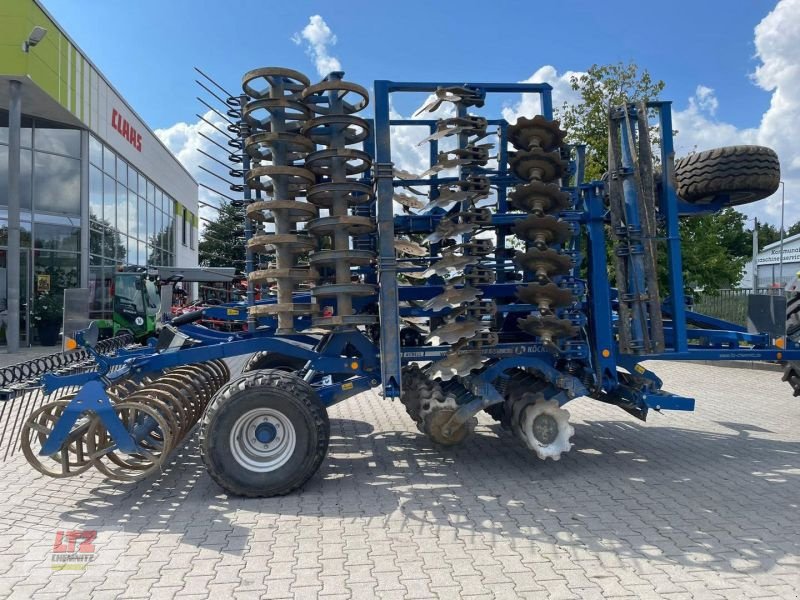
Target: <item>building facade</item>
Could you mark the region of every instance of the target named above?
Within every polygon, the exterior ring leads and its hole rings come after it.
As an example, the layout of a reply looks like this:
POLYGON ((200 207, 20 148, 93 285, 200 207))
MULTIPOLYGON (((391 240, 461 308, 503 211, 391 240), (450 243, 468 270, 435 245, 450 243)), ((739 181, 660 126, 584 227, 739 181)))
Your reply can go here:
POLYGON ((7 291, 9 127, 10 81, 21 82, 22 120, 19 181, 21 236, 20 259, 20 343, 30 343, 37 333, 31 326, 30 311, 38 293, 56 293, 68 287, 88 287, 92 316, 98 319, 111 313, 111 274, 122 265, 195 267, 198 261, 198 186, 194 179, 36 0, 4 0, 0 5, 0 342, 3 338, 7 291), (47 30, 43 40, 26 49, 23 44, 36 26, 47 30))
POLYGON ((786 284, 792 282, 797 278, 800 271, 800 234, 788 236, 783 240, 781 253, 781 241, 775 242, 764 247, 756 257, 756 266, 754 270, 752 260, 747 263, 740 287, 750 289, 754 287, 759 289, 770 288, 785 288, 786 284))

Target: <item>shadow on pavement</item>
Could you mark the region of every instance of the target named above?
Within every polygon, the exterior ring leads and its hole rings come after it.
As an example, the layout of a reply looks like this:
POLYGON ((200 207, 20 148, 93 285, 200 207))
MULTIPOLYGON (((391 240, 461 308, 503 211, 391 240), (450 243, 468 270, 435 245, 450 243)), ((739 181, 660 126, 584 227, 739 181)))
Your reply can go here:
POLYGON ((732 433, 716 433, 614 420, 576 424, 575 448, 559 461, 541 462, 499 425, 480 424, 476 436, 458 448, 437 448, 423 435, 406 431, 375 431, 368 422, 331 418, 332 436, 329 454, 320 472, 298 493, 281 498, 251 499, 228 497, 205 473, 194 436, 177 454, 159 478, 129 485, 99 484, 60 518, 86 526, 118 526, 130 531, 156 530, 181 536, 182 542, 235 554, 246 554, 251 526, 287 515, 350 519, 379 519, 412 527, 455 528, 457 536, 479 535, 537 547, 552 553, 554 546, 580 548, 590 553, 609 552, 625 557, 651 559, 724 571, 765 572, 783 557, 800 554, 800 533, 797 520, 800 484, 800 444, 751 436, 766 431, 746 424, 722 423, 732 433))

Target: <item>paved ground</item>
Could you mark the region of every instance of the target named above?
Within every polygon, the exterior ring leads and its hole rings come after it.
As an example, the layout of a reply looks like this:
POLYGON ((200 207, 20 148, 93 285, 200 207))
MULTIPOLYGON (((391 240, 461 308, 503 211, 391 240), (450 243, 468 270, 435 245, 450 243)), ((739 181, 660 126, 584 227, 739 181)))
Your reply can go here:
MULTIPOLYGON (((644 425, 618 409, 581 399, 569 405, 576 427, 575 450, 559 462, 539 462, 509 435, 483 417, 474 440, 456 450, 438 451, 416 432, 400 406, 368 393, 331 410, 333 437, 330 454, 321 471, 302 492, 285 498, 250 500, 226 497, 205 473, 192 439, 159 478, 129 486, 107 485, 96 474, 62 481, 40 478, 17 456, 0 470, 0 596, 50 598, 270 597, 439 598, 475 597, 592 598, 625 596, 639 598, 797 598, 800 585, 800 407, 777 373, 682 364, 653 365, 672 391, 699 397, 697 413, 655 415, 644 425), (83 571, 55 571, 51 568, 68 544, 69 530, 97 531, 94 559, 83 571)), ((77 559, 93 548, 76 544, 77 559)))
POLYGON ((61 351, 61 343, 56 346, 29 346, 21 347, 16 353, 8 354, 6 346, 0 346, 0 368, 31 360, 61 351))

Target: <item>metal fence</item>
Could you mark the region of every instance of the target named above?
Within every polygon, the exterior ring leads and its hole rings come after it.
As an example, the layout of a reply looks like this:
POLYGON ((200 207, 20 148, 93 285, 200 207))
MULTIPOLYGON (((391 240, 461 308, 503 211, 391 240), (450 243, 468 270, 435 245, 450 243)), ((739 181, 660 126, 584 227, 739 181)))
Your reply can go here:
POLYGON ((702 293, 695 296, 693 310, 696 312, 744 326, 746 326, 748 296, 752 294, 779 295, 784 293, 783 288, 760 288, 755 290, 749 289, 722 289, 713 294, 706 294, 702 293))

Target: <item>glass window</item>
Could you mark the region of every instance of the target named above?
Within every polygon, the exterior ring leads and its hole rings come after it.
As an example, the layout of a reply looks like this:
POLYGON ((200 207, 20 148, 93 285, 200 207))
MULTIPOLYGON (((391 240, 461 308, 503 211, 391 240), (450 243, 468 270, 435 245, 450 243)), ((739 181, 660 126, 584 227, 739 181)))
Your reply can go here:
POLYGON ((144 313, 143 295, 141 291, 137 289, 136 283, 140 281, 137 275, 130 275, 118 274, 115 278, 115 301, 121 300, 125 302, 133 304, 137 312, 144 313))
POLYGON ((110 176, 106 175, 104 177, 103 194, 103 207, 104 223, 112 229, 115 229, 117 225, 116 214, 116 183, 110 176))
POLYGON ((134 191, 128 190, 127 194, 128 222, 128 231, 129 235, 137 238, 139 237, 138 230, 138 201, 134 191))
POLYGON ((134 194, 138 192, 138 173, 133 167, 129 165, 128 174, 128 188, 134 192, 134 194))
POLYGON ((95 320, 105 319, 107 320, 112 318, 111 296, 111 279, 113 276, 113 271, 108 268, 103 268, 98 262, 96 267, 94 260, 100 260, 99 257, 92 257, 92 266, 90 266, 89 279, 89 318, 95 320))
POLYGON ((115 161, 116 157, 112 150, 105 145, 103 148, 103 169, 105 172, 113 177, 116 175, 116 166, 115 161))
POLYGON ((151 203, 155 203, 155 189, 151 181, 147 180, 146 187, 146 196, 147 200, 151 203))
POLYGON ((146 241, 148 240, 147 223, 147 204, 145 200, 138 197, 137 204, 138 232, 139 239, 146 241))
MULTIPOLYGON (((31 185, 32 173, 31 168, 32 154, 30 150, 22 149, 20 153, 20 176, 19 181, 20 207, 23 209, 31 209, 31 185)), ((7 192, 8 188, 8 146, 0 145, 0 205, 7 206, 8 202, 7 192)))
POLYGON ((103 232, 102 228, 91 228, 90 231, 89 245, 91 255, 102 255, 103 251, 103 232))
POLYGON ((38 250, 34 250, 34 275, 45 274, 50 276, 51 293, 58 293, 67 288, 74 288, 79 286, 80 278, 80 265, 79 254, 38 250))
POLYGON ((148 203, 147 209, 148 211, 148 242, 152 245, 157 246, 157 235, 158 231, 157 224, 157 212, 152 204, 148 203))
POLYGON ((182 245, 186 246, 188 238, 188 211, 183 207, 182 214, 182 245))
POLYGON ((167 230, 167 242, 164 247, 171 253, 174 251, 176 245, 175 234, 175 224, 174 220, 168 223, 167 230))
POLYGON ((126 186, 128 185, 128 164, 121 158, 117 156, 116 171, 116 178, 118 182, 126 186))
POLYGON ((121 233, 126 235, 128 234, 129 224, 127 212, 128 199, 127 198, 127 190, 122 183, 117 183, 116 212, 117 210, 117 228, 121 233))
POLYGON ((98 139, 91 134, 89 137, 89 148, 90 162, 102 170, 103 147, 102 143, 98 139))
POLYGON ((34 227, 34 238, 35 247, 48 250, 55 250, 79 252, 80 229, 72 226, 46 223, 36 223, 34 227))
POLYGON ((158 241, 157 245, 162 248, 166 247, 166 229, 167 225, 164 213, 160 211, 157 211, 156 221, 158 236, 158 241))
POLYGON ((34 186, 36 201, 34 210, 71 214, 80 214, 80 160, 40 152, 36 152, 34 160, 34 186))
MULTIPOLYGON (((21 247, 26 248, 30 248, 31 244, 31 224, 27 221, 20 221, 20 235, 21 247)), ((8 214, 3 210, 3 217, 0 221, 0 246, 8 246, 8 226, 6 218, 8 214)), ((5 278, 1 281, 5 282, 5 278)))
POLYGON ((50 152, 71 156, 76 158, 80 158, 80 130, 60 127, 55 127, 40 120, 37 120, 34 135, 34 139, 35 149, 50 152))
POLYGON ((141 266, 145 266, 147 259, 147 247, 145 243, 141 241, 138 241, 138 253, 139 263, 141 266))
MULTIPOLYGON (((31 148, 32 144, 32 131, 33 123, 31 118, 24 115, 23 114, 21 122, 21 132, 20 130, 21 146, 24 148, 31 148)), ((7 110, 0 110, 0 144, 8 144, 8 136, 9 114, 7 110)))
POLYGON ((158 209, 163 211, 164 210, 163 201, 163 193, 159 188, 155 188, 155 205, 158 209))
POLYGON ((136 239, 129 237, 125 240, 127 251, 127 260, 128 264, 135 265, 140 265, 138 254, 138 243, 136 239))
POLYGON ((89 166, 89 199, 90 219, 97 221, 103 221, 103 175, 99 169, 94 166, 89 166))

